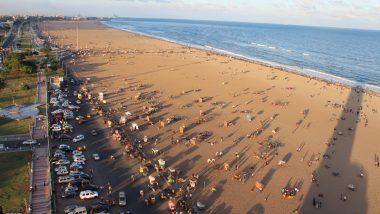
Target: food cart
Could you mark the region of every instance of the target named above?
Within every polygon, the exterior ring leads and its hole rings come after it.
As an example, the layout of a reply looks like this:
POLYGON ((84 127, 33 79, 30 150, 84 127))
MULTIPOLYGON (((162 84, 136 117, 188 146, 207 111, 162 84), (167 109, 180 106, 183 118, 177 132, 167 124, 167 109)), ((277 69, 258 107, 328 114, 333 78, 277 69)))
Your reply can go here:
POLYGON ((255 184, 255 188, 259 190, 259 191, 263 191, 264 187, 264 185, 260 182, 257 181, 255 184))

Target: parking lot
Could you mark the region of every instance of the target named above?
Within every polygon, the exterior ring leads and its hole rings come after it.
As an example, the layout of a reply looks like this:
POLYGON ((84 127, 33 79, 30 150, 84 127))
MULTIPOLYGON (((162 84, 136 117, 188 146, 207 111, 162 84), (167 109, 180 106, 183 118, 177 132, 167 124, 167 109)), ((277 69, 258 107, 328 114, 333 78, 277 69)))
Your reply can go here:
MULTIPOLYGON (((72 150, 82 150, 79 152, 74 152, 83 164, 79 164, 84 169, 79 169, 76 174, 73 166, 71 172, 69 166, 73 163, 73 151, 66 150, 65 154, 52 161, 56 161, 60 159, 68 159, 71 164, 61 164, 67 167, 67 172, 62 169, 58 176, 54 171, 56 203, 56 209, 57 213, 64 213, 65 207, 74 205, 79 206, 86 206, 87 210, 93 213, 124 213, 149 213, 163 211, 167 206, 164 202, 153 206, 146 206, 143 199, 138 199, 140 190, 147 188, 137 174, 139 167, 139 161, 127 159, 123 154, 120 144, 109 137, 110 131, 99 116, 91 113, 89 104, 83 99, 81 104, 75 104, 76 100, 73 91, 79 91, 78 85, 70 83, 68 95, 66 99, 73 105, 77 105, 81 108, 73 111, 74 118, 67 120, 67 125, 61 124, 61 130, 54 128, 58 131, 51 132, 51 137, 54 136, 58 137, 63 131, 64 125, 67 129, 66 132, 70 139, 51 139, 53 149, 52 154, 53 156, 62 144, 70 146, 72 150), (79 196, 81 190, 86 190, 86 188, 92 189, 98 193, 98 197, 93 199, 85 199, 81 200, 79 196), (70 180, 71 185, 67 183, 58 183, 59 176, 68 176, 63 174, 71 173, 70 180), (125 192, 126 198, 126 206, 119 206, 119 191, 125 192), (72 139, 79 135, 83 135, 84 139, 74 143, 72 139), (93 154, 98 154, 99 160, 93 159, 93 154), (79 115, 84 117, 80 122, 76 119, 79 115), (73 190, 75 196, 73 197, 67 193, 73 190), (96 136, 95 136, 90 132, 96 129, 96 136), (70 198, 61 198, 65 194, 70 198), (76 188, 67 186, 76 186, 78 190, 76 188), (87 114, 92 114, 88 118, 87 114), (82 172, 86 174, 79 175, 82 172), (87 178, 88 175, 93 178, 87 178), (85 160, 80 156, 84 156, 85 160)), ((50 127, 59 120, 51 114, 50 127)), ((59 106, 54 107, 50 105, 50 112, 57 110, 59 106)), ((53 164, 53 170, 58 170, 58 165, 53 164)))

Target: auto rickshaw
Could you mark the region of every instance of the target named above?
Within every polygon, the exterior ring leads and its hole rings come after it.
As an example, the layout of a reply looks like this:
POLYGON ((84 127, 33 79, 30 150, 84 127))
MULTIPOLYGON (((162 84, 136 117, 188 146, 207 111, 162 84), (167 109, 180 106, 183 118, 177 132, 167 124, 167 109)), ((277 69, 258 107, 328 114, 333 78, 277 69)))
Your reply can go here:
POLYGON ((172 212, 174 212, 176 209, 176 203, 171 200, 168 201, 169 210, 172 212))

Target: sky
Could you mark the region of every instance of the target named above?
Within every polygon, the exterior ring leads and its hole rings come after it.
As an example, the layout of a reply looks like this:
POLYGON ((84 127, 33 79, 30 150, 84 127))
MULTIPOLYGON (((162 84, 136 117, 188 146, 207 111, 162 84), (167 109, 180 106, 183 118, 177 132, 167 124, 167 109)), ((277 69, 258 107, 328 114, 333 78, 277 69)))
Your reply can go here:
POLYGON ((372 29, 380 30, 380 0, 0 0, 0 14, 26 14, 59 15, 106 16, 112 16, 115 14, 120 17, 157 18, 192 19, 210 20, 233 21, 302 25, 334 27, 372 29))

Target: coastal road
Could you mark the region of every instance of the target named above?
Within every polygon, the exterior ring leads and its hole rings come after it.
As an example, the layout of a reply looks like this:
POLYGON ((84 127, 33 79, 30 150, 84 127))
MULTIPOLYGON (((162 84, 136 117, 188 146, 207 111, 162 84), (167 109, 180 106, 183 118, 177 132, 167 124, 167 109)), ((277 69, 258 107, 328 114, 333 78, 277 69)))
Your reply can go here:
POLYGON ((10 48, 12 45, 16 37, 17 32, 19 28, 20 24, 17 23, 13 25, 11 29, 11 33, 9 35, 4 41, 2 45, 2 48, 10 48))

